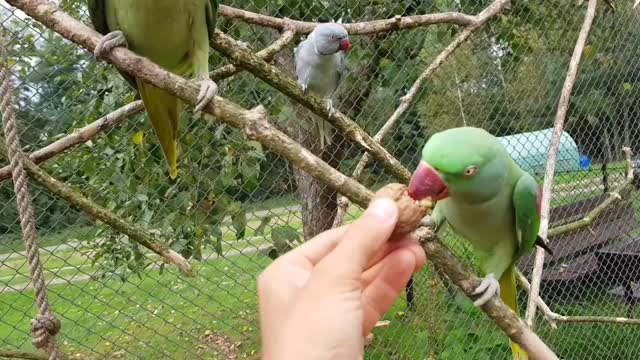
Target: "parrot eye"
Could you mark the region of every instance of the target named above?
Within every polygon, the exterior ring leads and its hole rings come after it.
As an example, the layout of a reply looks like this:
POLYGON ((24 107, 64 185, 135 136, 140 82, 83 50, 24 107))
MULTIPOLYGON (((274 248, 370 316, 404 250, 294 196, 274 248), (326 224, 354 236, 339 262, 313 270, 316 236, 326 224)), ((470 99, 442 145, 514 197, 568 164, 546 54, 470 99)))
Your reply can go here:
POLYGON ((468 167, 467 167, 464 172, 464 176, 467 177, 474 176, 477 171, 477 167, 473 165, 472 165, 468 167))

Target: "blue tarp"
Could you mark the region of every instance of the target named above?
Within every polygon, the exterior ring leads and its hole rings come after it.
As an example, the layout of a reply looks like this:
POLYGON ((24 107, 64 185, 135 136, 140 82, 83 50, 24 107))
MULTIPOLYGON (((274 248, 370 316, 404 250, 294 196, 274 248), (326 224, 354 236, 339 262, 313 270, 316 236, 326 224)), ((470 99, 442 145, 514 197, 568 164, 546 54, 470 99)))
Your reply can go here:
MULTIPOLYGON (((546 165, 547 154, 551 139, 553 129, 546 129, 538 131, 511 135, 499 138, 509 153, 522 169, 533 174, 542 174, 546 165)), ((568 133, 563 132, 561 136, 556 162, 556 172, 577 171, 581 171, 581 157, 575 142, 568 133)))

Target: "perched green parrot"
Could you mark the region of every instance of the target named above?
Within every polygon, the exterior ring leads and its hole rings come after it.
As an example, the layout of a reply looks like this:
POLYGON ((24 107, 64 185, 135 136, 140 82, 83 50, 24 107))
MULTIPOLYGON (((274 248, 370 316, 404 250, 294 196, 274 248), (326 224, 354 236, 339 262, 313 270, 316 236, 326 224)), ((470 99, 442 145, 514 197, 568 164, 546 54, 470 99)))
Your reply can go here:
MULTIPOLYGON (((210 49, 210 42, 214 35, 217 16, 218 0, 88 0, 89 12, 94 28, 105 36, 101 39, 94 52, 99 59, 116 47, 125 46, 134 52, 149 59, 171 72, 184 77, 193 76, 200 82, 200 90, 195 109, 198 113, 217 95, 218 87, 209 77, 209 67, 208 60, 210 49)), ((172 179, 177 178, 177 139, 179 130, 178 121, 182 108, 182 102, 171 94, 126 73, 120 72, 130 85, 138 91, 159 141, 172 179)))
MULTIPOLYGON (((415 201, 430 197, 437 202, 427 222, 438 231, 447 223, 454 232, 467 239, 472 245, 481 269, 486 275, 474 294, 480 296, 473 304, 480 307, 497 293, 513 311, 519 314, 516 295, 515 264, 519 257, 530 252, 536 244, 551 253, 551 251, 539 236, 541 190, 533 177, 521 169, 510 156, 498 139, 482 129, 471 127, 459 127, 434 134, 424 146, 421 160, 410 181, 408 193, 415 201)), ((517 344, 510 342, 514 359, 528 359, 527 354, 517 344)))

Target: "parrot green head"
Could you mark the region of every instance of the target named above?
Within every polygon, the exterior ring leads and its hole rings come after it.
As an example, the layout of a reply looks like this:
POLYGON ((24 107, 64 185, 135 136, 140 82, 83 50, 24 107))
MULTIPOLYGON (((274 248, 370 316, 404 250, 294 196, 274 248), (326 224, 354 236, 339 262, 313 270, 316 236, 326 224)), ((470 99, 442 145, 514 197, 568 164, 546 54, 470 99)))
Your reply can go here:
POLYGON ((482 129, 471 127, 462 127, 451 129, 435 134, 428 140, 423 149, 422 158, 410 181, 408 193, 414 200, 420 200, 429 197, 436 201, 449 197, 468 203, 480 203, 492 198, 501 191, 507 175, 509 157, 505 149, 496 137, 482 129))

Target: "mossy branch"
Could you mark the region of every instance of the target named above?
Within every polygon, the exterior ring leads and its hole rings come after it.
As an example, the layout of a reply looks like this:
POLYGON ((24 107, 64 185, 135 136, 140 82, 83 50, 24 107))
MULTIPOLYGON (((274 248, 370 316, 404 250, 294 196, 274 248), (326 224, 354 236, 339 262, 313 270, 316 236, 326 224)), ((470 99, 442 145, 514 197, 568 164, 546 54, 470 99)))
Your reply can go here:
POLYGON ((343 132, 345 136, 351 139, 375 159, 398 180, 404 183, 408 183, 411 175, 407 169, 385 149, 352 120, 337 110, 331 116, 323 100, 314 94, 309 93, 305 94, 295 80, 276 67, 267 63, 244 47, 237 41, 220 31, 216 31, 216 36, 212 44, 214 49, 222 53, 239 66, 243 68, 264 81, 324 119, 343 132))
MULTIPOLYGON (((296 166, 304 170, 324 183, 341 192, 357 205, 366 206, 373 196, 372 192, 354 180, 342 174, 308 151, 269 124, 265 109, 260 106, 252 110, 247 110, 228 100, 216 96, 214 104, 210 104, 203 110, 216 116, 218 120, 245 131, 248 136, 261 142, 296 166)), ((162 69, 158 65, 123 48, 117 48, 108 56, 109 60, 121 70, 133 74, 154 85, 163 89, 193 105, 196 100, 198 88, 195 84, 162 69)), ((38 0, 6 0, 10 4, 19 8, 27 14, 63 36, 91 52, 101 37, 98 33, 56 8, 53 4, 38 0)), ((497 296, 481 307, 511 339, 523 347, 532 359, 553 359, 557 358, 549 349, 497 296)), ((432 235, 422 235, 423 245, 434 265, 448 275, 471 298, 471 293, 479 283, 479 279, 457 260, 453 254, 432 235)), ((40 176, 32 170, 38 167, 34 165, 29 169, 36 176, 40 176)))
MULTIPOLYGON (((116 215, 77 192, 64 183, 54 178, 40 168, 32 161, 25 157, 24 164, 26 170, 30 177, 48 190, 66 201, 73 206, 83 211, 93 217, 107 224, 118 231, 128 236, 129 239, 149 249, 160 256, 165 262, 173 264, 185 275, 192 276, 191 267, 190 263, 179 254, 165 245, 156 241, 154 237, 143 229, 133 224, 126 222, 116 215)), ((0 156, 6 159, 7 155, 6 148, 4 140, 0 140, 0 156)))

